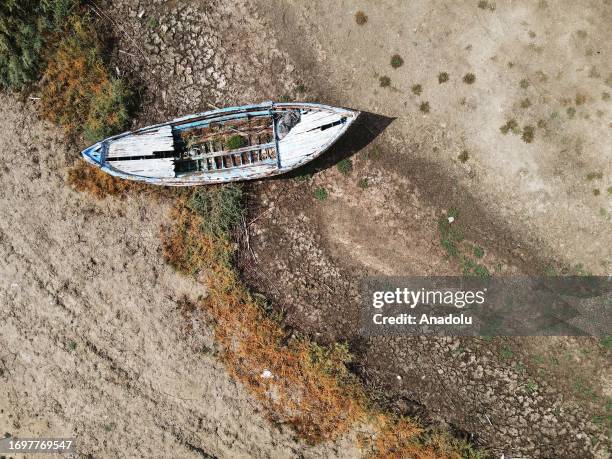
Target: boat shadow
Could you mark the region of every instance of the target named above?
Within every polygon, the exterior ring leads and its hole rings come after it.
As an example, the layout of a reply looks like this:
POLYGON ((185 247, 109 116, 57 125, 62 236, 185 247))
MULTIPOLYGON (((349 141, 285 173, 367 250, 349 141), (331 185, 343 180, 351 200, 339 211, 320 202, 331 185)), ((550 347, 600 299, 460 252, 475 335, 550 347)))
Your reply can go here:
POLYGON ((360 116, 336 142, 325 152, 317 158, 294 170, 282 175, 274 177, 274 179, 282 179, 293 178, 306 175, 312 175, 333 166, 343 159, 349 158, 364 148, 376 139, 395 119, 394 117, 389 117, 369 112, 361 112, 360 116))

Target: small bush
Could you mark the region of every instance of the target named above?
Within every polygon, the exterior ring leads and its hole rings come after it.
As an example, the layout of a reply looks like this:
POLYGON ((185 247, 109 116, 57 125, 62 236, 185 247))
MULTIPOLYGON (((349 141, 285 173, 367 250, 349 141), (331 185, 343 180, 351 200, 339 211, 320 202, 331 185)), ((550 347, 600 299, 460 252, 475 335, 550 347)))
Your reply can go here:
POLYGON ((599 196, 601 193, 602 192, 598 189, 593 189, 592 192, 594 196, 599 196))
POLYGON ((337 169, 343 174, 348 174, 352 171, 353 167, 352 161, 348 158, 344 158, 346 159, 343 159, 337 163, 337 169))
POLYGON ((469 158, 469 153, 467 150, 463 150, 458 156, 459 161, 463 163, 467 162, 469 158))
POLYGON ((323 201, 327 199, 329 195, 327 190, 323 187, 319 187, 315 189, 314 194, 315 198, 320 201, 323 201))
POLYGON ((389 87, 391 84, 391 79, 387 76, 381 76, 379 79, 379 83, 381 87, 389 87))
POLYGON ((225 185, 218 187, 201 187, 195 190, 188 201, 187 206, 202 218, 202 229, 205 233, 221 238, 229 238, 233 229, 237 226, 244 214, 244 210, 242 206, 242 188, 238 185, 225 185))
POLYGON ((576 113, 576 109, 573 107, 568 107, 566 110, 566 112, 569 118, 574 118, 574 117, 576 113))
POLYGON ((403 59, 400 55, 396 54, 392 56, 391 59, 390 63, 393 68, 396 69, 400 67, 404 64, 404 60, 403 59))
POLYGON ((472 84, 476 81, 476 76, 472 73, 468 73, 464 75, 463 80, 464 83, 467 84, 471 85, 472 84))
POLYGON ((525 79, 521 79, 523 80, 520 80, 519 85, 522 89, 527 89, 529 86, 530 85, 529 80, 525 79))
POLYGON ((442 84, 448 81, 449 79, 449 74, 446 72, 440 72, 438 76, 438 80, 439 84, 442 84))
POLYGON ((363 25, 367 23, 368 19, 367 15, 362 11, 357 11, 355 15, 355 20, 358 25, 363 25))
POLYGON ((480 0, 478 3, 478 8, 483 9, 487 9, 491 11, 493 11, 497 8, 496 7, 495 3, 489 3, 488 1, 484 0, 480 0))
POLYGON ((586 180, 591 181, 601 179, 603 178, 603 173, 599 171, 593 171, 595 172, 591 172, 586 175, 586 180))
POLYGON ((500 127, 500 130, 504 135, 511 131, 515 134, 518 129, 518 124, 516 120, 514 119, 509 119, 505 124, 500 127))
POLYGON ((147 21, 147 26, 152 29, 156 29, 159 25, 159 21, 154 17, 150 17, 147 21))
POLYGON ((237 135, 233 135, 226 139, 225 144, 225 148, 228 150, 233 150, 245 147, 247 145, 247 141, 246 140, 243 136, 236 134, 237 135))
POLYGON ((531 102, 529 98, 524 98, 526 99, 521 100, 520 104, 521 108, 525 109, 530 107, 531 106, 531 102))
POLYGON ((367 178, 361 178, 360 180, 359 178, 358 184, 357 182, 358 187, 365 190, 365 189, 369 188, 369 179, 367 178))
POLYGON ((425 113, 429 113, 430 111, 430 106, 428 102, 422 102, 419 108, 421 112, 425 113))
POLYGON ((526 143, 532 143, 534 139, 535 135, 535 127, 534 127, 530 125, 525 125, 527 126, 524 126, 521 138, 526 143))
POLYGON ((486 278, 490 277, 490 273, 486 267, 482 265, 478 264, 474 267, 473 274, 478 277, 485 278, 486 278))
POLYGON ((419 95, 422 93, 422 87, 420 84, 416 84, 411 87, 411 91, 414 92, 412 93, 418 96, 419 95))
POLYGON ((478 246, 474 247, 474 256, 477 258, 482 258, 484 255, 484 249, 481 247, 478 246))

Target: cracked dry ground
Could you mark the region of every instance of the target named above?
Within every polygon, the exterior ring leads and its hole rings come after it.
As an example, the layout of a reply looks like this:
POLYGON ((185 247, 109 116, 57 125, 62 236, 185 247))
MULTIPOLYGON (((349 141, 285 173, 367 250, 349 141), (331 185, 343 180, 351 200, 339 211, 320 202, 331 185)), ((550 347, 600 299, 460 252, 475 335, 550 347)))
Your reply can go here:
MULTIPOLYGON (((584 263, 592 272, 604 272, 609 265, 610 229, 606 195, 593 197, 590 188, 609 186, 581 179, 593 168, 609 178, 610 163, 599 147, 610 133, 600 126, 609 114, 609 104, 599 96, 607 91, 609 66, 595 51, 608 51, 601 21, 610 7, 578 3, 543 12, 525 2, 483 11, 473 2, 456 2, 453 7, 437 2, 414 2, 408 11, 399 0, 372 7, 367 27, 358 29, 352 18, 360 2, 156 1, 117 0, 103 5, 117 39, 116 69, 143 85, 143 110, 136 124, 140 126, 208 108, 290 96, 357 108, 396 118, 373 144, 342 142, 309 172, 319 171, 307 180, 284 178, 248 185, 251 209, 250 250, 243 261, 246 278, 286 314, 286 323, 323 341, 348 340, 357 356, 355 368, 375 392, 385 394, 394 409, 447 427, 494 451, 534 457, 605 457, 609 443, 605 423, 598 422, 609 389, 609 356, 594 339, 362 339, 355 332, 359 279, 368 274, 458 274, 457 262, 447 259, 439 246, 435 220, 452 206, 460 207, 471 243, 485 248, 484 264, 503 273, 533 272, 550 260, 584 263), (588 71, 557 78, 555 65, 568 57, 537 43, 530 47, 531 32, 552 42, 570 18, 580 17, 581 33, 569 31, 574 65, 588 71), (501 137, 499 127, 508 116, 539 118, 545 111, 547 126, 537 131, 535 144, 525 146, 517 136, 501 137), (559 116, 584 81, 589 103, 580 105, 573 120, 559 116), (356 150, 351 173, 345 176, 329 165, 356 150), (528 95, 495 82, 511 79, 515 87, 525 74, 533 83, 528 95), (395 72, 388 67, 389 56, 397 51, 403 54, 407 64, 395 72), (323 203, 311 197, 316 187, 326 187, 331 197, 323 203), (443 69, 452 75, 447 87, 431 81, 443 69), (385 91, 378 86, 378 77, 391 74, 392 87, 385 91), (516 112, 527 95, 535 102, 527 114, 516 112), (461 76, 470 70, 476 73, 475 85, 462 85, 461 76), (464 148, 472 158, 465 164, 455 159, 464 148), (418 112, 419 103, 429 100, 432 113, 418 112), (418 82, 426 91, 419 97, 410 90, 418 82), (561 176, 557 163, 575 173, 561 176), (368 188, 358 187, 359 178, 368 178, 368 188), (568 145, 557 159, 558 144, 568 145), (435 108, 449 106, 442 114, 435 108), (559 131, 567 134, 557 142, 559 131)), ((166 419, 166 414, 194 409, 192 389, 207 393, 222 382, 190 377, 194 371, 221 370, 207 355, 194 357, 188 344, 175 357, 192 361, 189 365, 171 366, 190 382, 178 384, 167 369, 165 386, 177 385, 186 391, 157 400, 157 391, 140 405, 145 412, 154 405, 168 408, 143 415, 147 429, 173 432, 165 448, 181 442, 186 454, 190 445, 219 456, 293 454, 298 447, 261 430, 249 444, 227 418, 190 416, 166 419), (239 440, 211 439, 206 430, 217 421, 239 440)), ((147 305, 155 323, 128 323, 126 333, 142 337, 163 320, 165 332, 175 334, 166 347, 181 339, 179 314, 166 316, 183 288, 170 295, 165 306, 147 305)), ((145 223, 162 217, 160 204, 135 196, 145 223)), ((92 204, 91 231, 120 205, 111 201, 100 206, 92 204)), ((105 346, 128 366, 131 356, 121 357, 121 332, 109 328, 105 346)), ((71 337, 50 337, 59 359, 70 359, 71 337)), ((107 425, 114 440, 133 427, 123 418, 107 425)), ((100 303, 122 316, 124 298, 106 295, 100 303)), ((167 273, 159 257, 142 263, 167 273)), ((78 421, 81 432, 96 432, 84 417, 78 421)), ((129 260, 134 263, 144 256, 131 246, 129 260)), ((238 414, 243 408, 239 388, 234 388, 238 414)), ((360 130, 376 132, 376 119, 360 130)), ((135 302, 131 313, 138 319, 138 308, 147 303, 135 302)), ((184 282, 172 274, 171 289, 184 282)), ((50 409, 64 413, 62 399, 50 409)), ((185 340, 209 340, 198 336, 198 329, 185 340)), ((161 281, 148 278, 151 290, 161 281)), ((133 397, 132 381, 124 392, 133 397)), ((84 388, 70 389, 83 397, 84 388)), ((69 425, 65 413, 58 423, 69 425)), ((266 429, 256 420, 254 429, 266 429)), ((85 376, 83 386, 93 385, 85 376)))

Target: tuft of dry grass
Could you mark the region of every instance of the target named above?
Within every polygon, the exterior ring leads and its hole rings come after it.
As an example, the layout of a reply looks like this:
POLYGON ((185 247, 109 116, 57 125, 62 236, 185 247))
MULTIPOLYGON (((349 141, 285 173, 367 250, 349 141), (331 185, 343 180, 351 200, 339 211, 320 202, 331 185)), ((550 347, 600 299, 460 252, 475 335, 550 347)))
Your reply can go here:
POLYGON ((442 84, 448 81, 449 79, 449 74, 446 72, 440 72, 438 75, 438 80, 439 84, 442 84))
POLYGON ((358 25, 364 25, 367 23, 368 19, 367 15, 362 11, 357 11, 355 15, 355 20, 358 25))
POLYGON ((581 105, 585 103, 587 99, 587 96, 583 94, 579 93, 577 93, 575 97, 575 104, 577 105, 581 105))
POLYGON ((424 113, 429 113, 430 111, 430 106, 429 102, 422 102, 419 107, 419 110, 424 113))
POLYGON ((381 87, 388 87, 391 85, 391 81, 390 77, 386 76, 381 76, 379 79, 379 83, 381 87))
POLYGON ((518 126, 518 122, 514 119, 509 119, 505 124, 500 127, 500 131, 505 135, 509 132, 516 134, 520 133, 520 130, 518 126))
POLYGON ((468 73, 464 75, 463 80, 464 83, 467 84, 471 85, 472 84, 476 81, 476 76, 472 73, 468 73))
POLYGON ((423 89, 421 84, 416 84, 411 87, 411 92, 412 90, 413 94, 417 95, 417 96, 421 94, 423 89))
POLYGON ((535 137, 535 127, 530 125, 527 125, 523 127, 522 137, 521 135, 522 140, 526 143, 532 143, 535 137))

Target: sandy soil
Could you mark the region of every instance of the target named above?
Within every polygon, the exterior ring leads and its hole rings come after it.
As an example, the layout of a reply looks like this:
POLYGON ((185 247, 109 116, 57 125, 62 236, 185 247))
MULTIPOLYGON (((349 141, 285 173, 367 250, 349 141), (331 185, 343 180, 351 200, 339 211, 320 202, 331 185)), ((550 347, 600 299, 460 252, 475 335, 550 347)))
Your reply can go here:
POLYGON ((203 317, 186 315, 180 308, 181 297, 195 298, 202 293, 202 287, 177 274, 163 263, 159 237, 159 225, 167 222, 168 205, 144 195, 98 202, 87 196, 71 191, 65 181, 66 168, 75 159, 75 152, 66 150, 61 134, 37 120, 34 106, 24 106, 12 97, 0 96, 0 293, 0 430, 16 436, 67 436, 77 438, 79 456, 112 457, 311 457, 356 456, 351 443, 312 448, 300 444, 287 429, 272 425, 263 416, 257 403, 232 381, 216 357, 210 329, 203 317))

